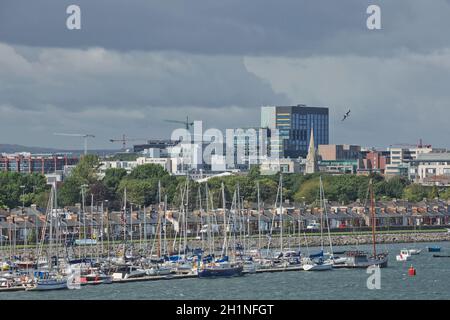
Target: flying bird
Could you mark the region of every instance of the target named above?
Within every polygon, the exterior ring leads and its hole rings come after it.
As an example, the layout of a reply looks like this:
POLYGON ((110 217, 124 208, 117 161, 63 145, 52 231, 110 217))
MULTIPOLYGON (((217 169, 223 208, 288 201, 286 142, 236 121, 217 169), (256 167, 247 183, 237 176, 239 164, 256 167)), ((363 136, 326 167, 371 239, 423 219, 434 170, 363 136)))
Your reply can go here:
POLYGON ((348 112, 345 113, 342 120, 340 121, 343 121, 347 119, 349 116, 351 111, 349 108, 348 112))

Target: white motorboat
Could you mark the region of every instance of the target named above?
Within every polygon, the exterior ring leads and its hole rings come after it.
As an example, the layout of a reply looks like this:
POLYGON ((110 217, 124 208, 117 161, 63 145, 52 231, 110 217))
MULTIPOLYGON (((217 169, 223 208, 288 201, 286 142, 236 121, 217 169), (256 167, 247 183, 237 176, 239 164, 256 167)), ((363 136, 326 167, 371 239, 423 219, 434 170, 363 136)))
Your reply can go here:
POLYGON ((133 278, 138 278, 146 276, 147 274, 146 270, 140 268, 136 266, 128 265, 123 265, 125 266, 120 266, 116 269, 112 275, 113 280, 121 280, 133 278))
POLYGON ((51 290, 55 290, 68 289, 67 279, 65 278, 51 278, 47 279, 38 279, 35 283, 33 287, 26 289, 29 290, 44 291, 51 290))
POLYGON ((146 271, 147 273, 147 275, 153 276, 157 276, 168 275, 171 273, 172 269, 169 267, 159 266, 155 266, 157 267, 152 267, 146 271))
POLYGON ((332 257, 326 262, 329 262, 333 264, 334 265, 338 265, 345 264, 347 261, 348 260, 347 257, 332 257))
POLYGON ((305 258, 302 260, 302 264, 303 270, 308 271, 323 271, 330 270, 333 268, 333 264, 328 262, 316 262, 309 258, 305 258))
POLYGON ((113 280, 112 276, 107 275, 102 272, 96 271, 92 272, 92 273, 85 275, 80 278, 81 282, 81 284, 86 285, 111 284, 113 280))
POLYGON ((416 255, 421 254, 419 253, 423 250, 419 249, 409 249, 408 252, 410 255, 416 255))
POLYGON ((411 257, 410 252, 409 254, 409 250, 405 249, 402 249, 400 252, 400 254, 396 256, 396 260, 399 261, 409 261, 411 257))

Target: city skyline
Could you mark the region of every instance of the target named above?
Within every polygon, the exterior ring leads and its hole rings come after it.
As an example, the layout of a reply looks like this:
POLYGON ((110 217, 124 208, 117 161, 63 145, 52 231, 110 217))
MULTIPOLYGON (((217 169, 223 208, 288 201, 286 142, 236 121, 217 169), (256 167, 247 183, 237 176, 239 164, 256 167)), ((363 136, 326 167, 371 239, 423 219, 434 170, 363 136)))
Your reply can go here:
POLYGON ((44 0, 37 3, 26 3, 22 1, 4 1, 0 6, 0 143, 82 150, 82 139, 54 136, 53 132, 91 133, 97 136, 89 142, 89 149, 120 149, 120 144, 112 144, 108 139, 118 139, 123 135, 140 138, 167 138, 177 126, 165 123, 164 119, 182 120, 187 116, 194 120, 203 120, 206 126, 220 129, 253 126, 258 126, 260 107, 266 105, 289 105, 328 106, 330 111, 330 144, 350 144, 382 148, 397 143, 416 143, 420 139, 437 147, 449 147, 445 121, 450 115, 450 97, 446 85, 450 80, 450 50, 445 34, 435 30, 449 30, 450 22, 443 17, 450 7, 449 1, 439 0, 427 5, 417 1, 379 1, 383 22, 381 30, 368 30, 365 24, 368 1, 347 0, 338 3, 295 1, 267 1, 225 2, 198 1, 187 6, 181 2, 131 1, 125 5, 118 1, 99 2, 77 1, 82 11, 82 30, 70 31, 65 27, 66 7, 72 2, 44 0), (352 114, 345 122, 341 121, 342 116, 350 107, 352 114))

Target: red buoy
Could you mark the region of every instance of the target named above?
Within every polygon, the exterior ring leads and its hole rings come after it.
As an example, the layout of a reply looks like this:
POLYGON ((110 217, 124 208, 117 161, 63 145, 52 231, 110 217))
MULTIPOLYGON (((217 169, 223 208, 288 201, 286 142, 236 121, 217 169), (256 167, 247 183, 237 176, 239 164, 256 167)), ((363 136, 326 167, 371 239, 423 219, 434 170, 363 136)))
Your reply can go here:
POLYGON ((411 276, 415 276, 416 274, 416 269, 411 265, 409 269, 408 270, 408 275, 411 276))

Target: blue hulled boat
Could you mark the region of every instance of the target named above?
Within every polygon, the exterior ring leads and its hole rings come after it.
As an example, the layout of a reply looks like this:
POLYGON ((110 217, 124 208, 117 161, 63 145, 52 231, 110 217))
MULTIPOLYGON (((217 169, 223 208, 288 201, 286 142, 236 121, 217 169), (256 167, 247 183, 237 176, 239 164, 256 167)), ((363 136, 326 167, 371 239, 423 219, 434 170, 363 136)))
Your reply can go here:
POLYGON ((427 247, 429 253, 430 252, 440 252, 441 250, 442 249, 438 246, 434 246, 430 247, 427 247))
POLYGON ((198 271, 198 278, 219 277, 227 277, 242 276, 243 274, 243 267, 242 265, 232 266, 226 263, 222 263, 210 266, 206 266, 202 269, 198 271))

